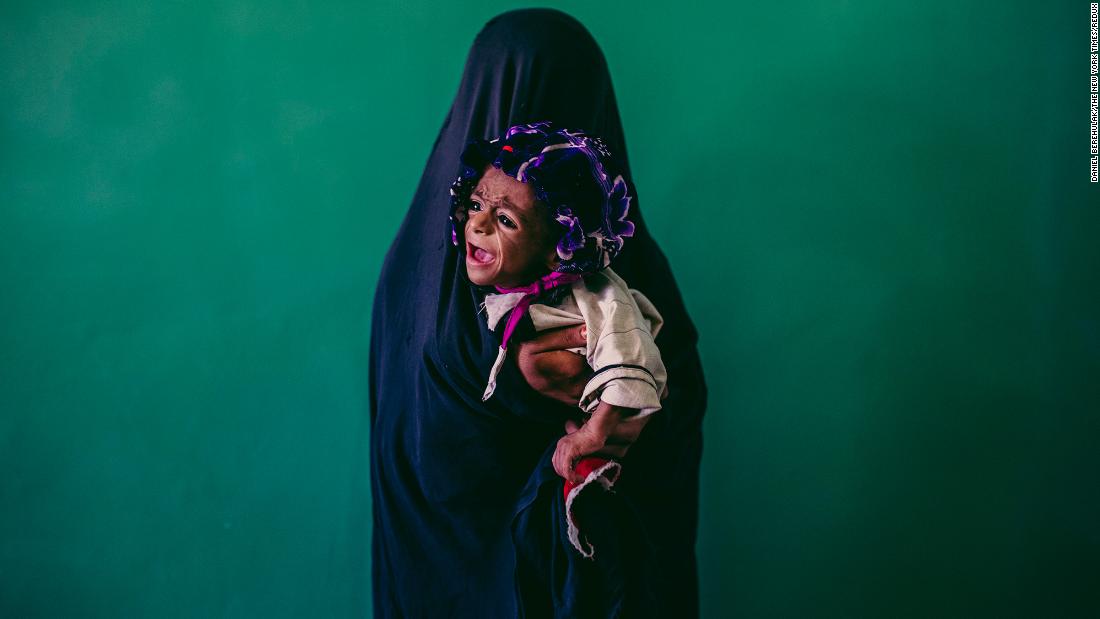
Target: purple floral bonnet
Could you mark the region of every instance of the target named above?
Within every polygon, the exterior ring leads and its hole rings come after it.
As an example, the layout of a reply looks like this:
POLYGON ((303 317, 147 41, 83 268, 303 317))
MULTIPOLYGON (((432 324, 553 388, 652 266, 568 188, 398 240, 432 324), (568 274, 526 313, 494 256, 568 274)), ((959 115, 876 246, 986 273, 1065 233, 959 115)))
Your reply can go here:
POLYGON ((452 242, 457 246, 465 225, 471 195, 487 165, 491 164, 517 180, 531 184, 537 200, 550 207, 552 216, 562 227, 563 234, 557 245, 559 272, 584 274, 601 270, 621 251, 624 238, 633 236, 635 226, 627 218, 631 197, 622 174, 611 176, 608 171, 612 162, 607 148, 599 138, 586 135, 581 131, 553 128, 549 121, 511 126, 503 137, 490 140, 477 139, 468 143, 461 156, 461 171, 450 190, 451 206, 452 242))

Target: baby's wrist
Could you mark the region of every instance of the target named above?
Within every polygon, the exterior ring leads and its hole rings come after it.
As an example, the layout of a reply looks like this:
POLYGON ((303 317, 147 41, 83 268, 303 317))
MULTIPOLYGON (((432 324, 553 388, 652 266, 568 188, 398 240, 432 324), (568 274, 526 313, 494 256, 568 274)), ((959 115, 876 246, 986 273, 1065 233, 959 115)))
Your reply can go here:
POLYGON ((590 426, 593 431, 600 436, 606 438, 614 427, 625 417, 629 415, 629 410, 617 406, 601 403, 593 413, 585 425, 590 426))

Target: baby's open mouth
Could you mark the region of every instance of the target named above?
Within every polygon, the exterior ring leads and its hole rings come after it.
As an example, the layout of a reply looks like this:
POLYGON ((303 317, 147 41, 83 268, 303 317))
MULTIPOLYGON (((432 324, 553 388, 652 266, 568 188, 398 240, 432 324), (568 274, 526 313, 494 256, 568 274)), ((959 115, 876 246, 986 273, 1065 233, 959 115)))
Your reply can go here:
POLYGON ((468 243, 467 252, 467 257, 468 261, 478 264, 486 264, 492 262, 495 258, 494 254, 486 250, 468 243))

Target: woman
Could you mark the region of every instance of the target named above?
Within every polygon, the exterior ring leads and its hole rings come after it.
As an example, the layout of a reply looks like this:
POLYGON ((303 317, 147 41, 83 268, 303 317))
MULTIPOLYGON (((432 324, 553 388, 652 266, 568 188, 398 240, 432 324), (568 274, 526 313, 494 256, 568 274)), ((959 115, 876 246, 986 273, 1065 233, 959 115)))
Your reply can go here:
POLYGON ((485 369, 491 365, 500 340, 477 319, 478 299, 451 247, 447 219, 450 185, 458 168, 458 156, 468 139, 499 135, 506 127, 543 118, 600 135, 630 173, 617 105, 603 55, 583 25, 557 10, 510 11, 489 21, 474 41, 457 96, 439 134, 409 210, 386 257, 376 293, 372 326, 370 388, 372 432, 373 566, 374 606, 376 617, 641 616, 690 616, 698 614, 694 550, 701 429, 706 392, 695 344, 696 334, 662 253, 652 239, 634 200, 635 235, 616 261, 616 271, 653 301, 667 322, 656 341, 669 372, 669 396, 623 459, 624 471, 612 494, 593 496, 582 519, 601 555, 589 562, 563 544, 561 482, 548 462, 565 418, 562 401, 575 400, 579 376, 542 376, 524 352, 539 347, 575 347, 575 332, 550 334, 520 347, 517 367, 507 365, 500 373, 495 397, 482 403, 485 369))

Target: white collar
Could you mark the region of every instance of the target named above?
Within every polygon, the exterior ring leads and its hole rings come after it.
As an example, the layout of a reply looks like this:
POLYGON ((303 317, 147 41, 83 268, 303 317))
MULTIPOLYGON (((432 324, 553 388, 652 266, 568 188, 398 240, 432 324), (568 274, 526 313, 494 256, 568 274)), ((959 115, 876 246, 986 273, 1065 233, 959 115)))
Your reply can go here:
POLYGON ((486 311, 489 330, 495 330, 498 323, 503 316, 520 302, 526 293, 522 292, 513 292, 500 294, 494 293, 487 293, 482 304, 486 311))

